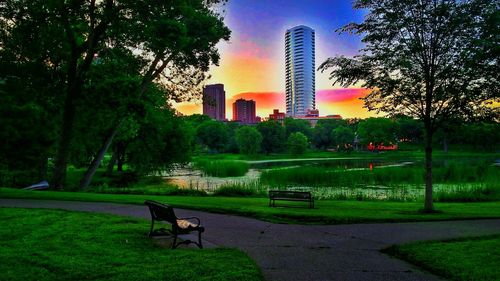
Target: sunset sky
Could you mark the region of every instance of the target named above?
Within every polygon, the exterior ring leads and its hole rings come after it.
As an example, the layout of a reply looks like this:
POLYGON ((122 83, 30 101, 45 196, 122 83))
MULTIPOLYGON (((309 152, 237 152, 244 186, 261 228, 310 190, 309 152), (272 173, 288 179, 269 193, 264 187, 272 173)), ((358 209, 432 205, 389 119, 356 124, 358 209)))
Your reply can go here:
MULTIPOLYGON (((352 21, 361 21, 363 16, 362 12, 353 10, 349 0, 272 0, 230 0, 225 9, 225 22, 232 32, 230 41, 219 43, 221 57, 220 66, 213 66, 210 71, 212 78, 206 83, 224 83, 226 94, 226 118, 232 119, 232 103, 239 98, 252 99, 256 101, 257 115, 267 118, 274 108, 285 111, 285 74, 284 35, 286 30, 297 25, 306 25, 316 30, 316 65, 318 66, 329 57, 337 55, 354 56, 362 46, 360 38, 354 35, 340 35, 335 32, 336 29, 352 21)), ((332 85, 327 73, 316 72, 316 100, 320 115, 339 114, 346 118, 374 116, 363 109, 359 97, 366 95, 367 90, 356 87, 345 89, 332 85)), ((183 114, 202 113, 201 101, 174 105, 183 114)))

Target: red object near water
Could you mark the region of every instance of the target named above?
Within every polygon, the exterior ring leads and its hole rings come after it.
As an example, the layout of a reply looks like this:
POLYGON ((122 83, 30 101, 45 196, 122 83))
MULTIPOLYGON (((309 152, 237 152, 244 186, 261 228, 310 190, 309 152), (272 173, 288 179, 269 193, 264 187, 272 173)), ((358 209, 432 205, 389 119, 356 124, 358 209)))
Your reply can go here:
POLYGON ((367 147, 368 150, 371 151, 382 151, 397 150, 398 148, 397 144, 383 145, 384 144, 375 145, 372 143, 370 143, 367 147))

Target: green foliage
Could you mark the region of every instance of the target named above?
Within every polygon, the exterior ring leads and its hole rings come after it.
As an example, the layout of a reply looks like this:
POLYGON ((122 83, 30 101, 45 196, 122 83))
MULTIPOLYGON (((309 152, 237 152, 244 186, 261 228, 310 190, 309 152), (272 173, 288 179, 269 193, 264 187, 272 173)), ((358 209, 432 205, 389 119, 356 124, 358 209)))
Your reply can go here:
POLYGON ((218 121, 210 120, 211 121, 204 122, 198 126, 197 131, 197 137, 200 143, 207 147, 210 150, 215 153, 223 151, 227 144, 228 138, 228 134, 227 129, 224 123, 218 121))
POLYGON ((370 143, 377 144, 388 144, 396 142, 396 135, 397 129, 394 122, 390 119, 384 118, 369 118, 360 122, 358 128, 358 134, 360 138, 360 142, 365 145, 370 143))
POLYGON ((433 273, 451 280, 496 280, 499 274, 498 265, 500 262, 500 235, 491 235, 493 236, 473 237, 440 241, 420 242, 390 247, 385 252, 396 256, 425 269, 433 273))
MULTIPOLYGON (((432 210, 432 149, 433 133, 449 120, 464 119, 473 119, 479 116, 499 120, 500 108, 493 103, 499 101, 500 77, 497 48, 499 31, 492 23, 498 20, 498 5, 497 1, 481 0, 451 1, 443 0, 434 1, 428 0, 374 1, 356 0, 353 4, 356 9, 361 9, 367 13, 363 22, 347 24, 339 31, 361 35, 364 46, 358 55, 352 58, 341 56, 328 59, 319 67, 323 71, 331 69, 330 76, 336 84, 346 87, 362 82, 362 87, 372 90, 364 99, 366 108, 394 116, 403 115, 423 120, 426 152, 426 191, 425 210, 432 210)), ((370 132, 365 130, 363 140, 365 144, 370 137, 375 143, 391 141, 378 133, 370 136, 370 132)))
POLYGON ((339 151, 351 151, 352 149, 352 143, 353 145, 355 135, 351 128, 342 126, 338 127, 332 131, 332 138, 334 142, 337 146, 339 151))
POLYGON ((300 132, 296 132, 291 134, 288 138, 287 143, 287 147, 290 154, 295 155, 299 155, 304 154, 308 147, 308 140, 306 136, 300 132))
POLYGON ((258 130, 254 127, 248 126, 243 126, 236 130, 236 140, 240 153, 248 155, 253 155, 260 151, 262 140, 262 136, 258 130))
POLYGON ((111 182, 110 180, 110 185, 120 187, 125 187, 138 182, 139 178, 139 176, 136 172, 132 171, 124 171, 112 177, 111 182))
POLYGON ((195 168, 201 169, 205 174, 209 176, 220 177, 233 177, 244 176, 248 172, 249 168, 248 163, 243 161, 223 160, 216 160, 212 161, 208 160, 198 160, 194 162, 195 168))
POLYGON ((15 280, 154 280, 160 277, 170 280, 199 280, 201 275, 206 280, 263 280, 259 269, 250 258, 238 250, 221 248, 204 250, 180 249, 174 251, 154 243, 144 235, 148 230, 150 225, 149 221, 110 215, 54 210, 0 208, 0 216, 3 226, 0 230, 0 250, 0 268, 2 279, 15 280))
POLYGON ((115 134, 123 120, 129 118, 128 112, 134 112, 141 100, 149 100, 144 94, 153 81, 160 83, 165 98, 162 107, 170 100, 180 101, 195 97, 210 65, 219 63, 217 42, 229 39, 230 32, 224 24, 222 18, 213 7, 223 1, 184 0, 174 1, 132 1, 126 0, 82 1, 8 0, 2 2, 0 13, 0 63, 5 73, 1 73, 0 80, 17 78, 13 70, 25 69, 24 80, 33 92, 38 92, 42 98, 30 100, 43 109, 46 102, 59 106, 48 112, 62 112, 61 116, 50 116, 59 123, 55 128, 41 126, 57 138, 58 150, 55 158, 54 181, 56 187, 62 188, 68 162, 81 162, 76 164, 84 164, 95 155, 103 156, 96 152, 108 149, 102 140, 115 134), (130 97, 137 99, 136 103, 130 104, 130 97), (9 62, 13 67, 3 68, 9 62), (84 124, 93 124, 86 128, 84 124))
POLYGON ((313 131, 309 122, 309 121, 301 119, 295 119, 290 117, 286 117, 284 121, 284 124, 286 132, 286 138, 288 138, 291 134, 296 132, 300 132, 305 135, 308 139, 311 139, 313 135, 313 131))
POLYGON ((141 121, 139 130, 135 138, 130 139, 126 151, 127 163, 136 171, 143 174, 166 171, 170 170, 175 163, 185 163, 189 160, 191 148, 191 141, 192 137, 191 132, 184 127, 184 122, 169 109, 152 106, 146 108, 146 117, 141 121))
POLYGON ((397 135, 399 139, 404 141, 418 143, 422 141, 423 135, 423 123, 419 121, 412 118, 404 117, 404 116, 396 119, 396 124, 394 124, 397 129, 397 135))
POLYGON ((267 195, 263 189, 256 183, 241 184, 235 183, 231 183, 229 184, 223 185, 216 189, 213 194, 215 196, 234 197, 263 196, 267 195))
MULTIPOLYGON (((235 122, 231 121, 226 123, 226 126, 228 134, 228 138, 227 145, 225 151, 228 152, 233 153, 237 153, 239 150, 236 133, 240 127, 240 126, 239 122, 235 122)), ((257 151, 257 153, 260 149, 260 142, 257 151)))
POLYGON ((261 133, 262 137, 262 143, 261 147, 263 152, 267 154, 271 153, 275 153, 284 151, 285 146, 284 145, 286 141, 286 134, 285 129, 280 123, 273 120, 267 120, 269 121, 262 122, 257 125, 257 130, 261 133))
POLYGON ((312 141, 314 145, 318 148, 323 149, 330 147, 334 144, 332 137, 332 131, 336 128, 340 126, 346 126, 346 120, 335 120, 323 119, 319 120, 314 129, 313 137, 312 141))
POLYGON ((0 184, 12 184, 18 186, 25 186, 47 178, 48 158, 54 151, 54 146, 56 137, 55 133, 58 128, 58 121, 53 115, 60 109, 60 104, 53 99, 60 93, 60 83, 47 84, 54 72, 48 69, 38 62, 23 65, 19 65, 12 61, 7 54, 3 54, 0 49, 0 172, 0 184), (36 77, 31 76, 30 73, 35 73, 36 77))
POLYGON ((458 134, 458 137, 464 137, 459 143, 464 143, 471 144, 475 149, 484 150, 497 151, 500 146, 500 123, 496 123, 476 122, 478 123, 467 124, 462 126, 460 130, 464 134, 458 134))

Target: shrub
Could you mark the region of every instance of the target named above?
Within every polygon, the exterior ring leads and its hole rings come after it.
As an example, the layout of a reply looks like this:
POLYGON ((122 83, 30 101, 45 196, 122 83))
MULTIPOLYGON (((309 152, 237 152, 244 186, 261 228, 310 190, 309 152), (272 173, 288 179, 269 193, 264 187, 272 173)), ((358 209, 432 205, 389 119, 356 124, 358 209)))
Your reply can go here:
POLYGON ((302 154, 306 151, 308 144, 308 140, 306 136, 302 133, 300 132, 295 132, 297 133, 292 133, 288 138, 287 142, 287 146, 290 154, 294 155, 298 155, 302 154))
POLYGON ((236 130, 236 141, 240 152, 244 154, 251 155, 255 154, 260 151, 262 140, 263 139, 261 134, 256 128, 248 126, 244 126, 236 130))

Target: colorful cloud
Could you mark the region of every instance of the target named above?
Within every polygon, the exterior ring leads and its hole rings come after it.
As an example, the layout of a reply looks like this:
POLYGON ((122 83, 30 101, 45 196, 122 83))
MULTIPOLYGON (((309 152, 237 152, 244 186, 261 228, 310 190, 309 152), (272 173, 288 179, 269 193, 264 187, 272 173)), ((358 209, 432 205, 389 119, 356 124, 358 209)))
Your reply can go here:
MULTIPOLYGON (((369 89, 359 88, 348 88, 346 89, 326 89, 318 90, 316 98, 317 102, 317 107, 320 111, 320 115, 324 116, 327 115, 339 114, 345 118, 355 118, 353 117, 363 118, 375 116, 375 113, 367 111, 363 106, 363 101, 359 99, 369 93, 369 89)), ((273 109, 278 109, 283 112, 285 109, 285 94, 282 92, 243 92, 226 98, 226 117, 231 118, 232 114, 232 103, 238 99, 242 98, 248 100, 252 100, 256 101, 257 115, 263 117, 267 117, 271 113, 273 109)), ((193 104, 185 103, 176 105, 177 110, 185 114, 202 113, 202 108, 201 104, 193 104)))

